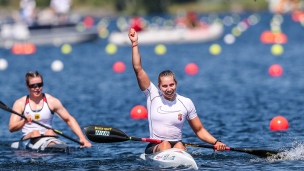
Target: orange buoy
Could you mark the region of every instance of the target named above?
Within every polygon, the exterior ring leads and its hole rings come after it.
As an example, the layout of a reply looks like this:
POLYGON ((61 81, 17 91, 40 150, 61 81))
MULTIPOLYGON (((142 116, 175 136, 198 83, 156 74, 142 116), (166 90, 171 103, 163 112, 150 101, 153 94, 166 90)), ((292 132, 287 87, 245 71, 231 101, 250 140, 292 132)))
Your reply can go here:
POLYGON ((287 119, 282 116, 277 116, 273 118, 270 122, 270 130, 274 131, 278 131, 287 130, 289 126, 287 119))
POLYGON ((12 48, 11 50, 13 54, 24 55, 32 54, 36 52, 36 46, 34 44, 28 43, 22 44, 24 43, 15 43, 12 48))
POLYGON ((23 45, 20 43, 15 43, 12 47, 11 51, 12 51, 13 54, 23 54, 23 45))
POLYGON ((131 118, 134 119, 146 119, 148 117, 148 113, 146 107, 141 105, 136 105, 138 106, 134 106, 131 111, 130 114, 131 118))
POLYGON ((288 40, 286 35, 283 33, 273 33, 274 35, 274 43, 279 44, 283 44, 287 43, 287 39, 288 40))
POLYGON ((34 44, 28 43, 26 44, 24 44, 23 47, 23 54, 32 54, 36 52, 36 48, 34 44))

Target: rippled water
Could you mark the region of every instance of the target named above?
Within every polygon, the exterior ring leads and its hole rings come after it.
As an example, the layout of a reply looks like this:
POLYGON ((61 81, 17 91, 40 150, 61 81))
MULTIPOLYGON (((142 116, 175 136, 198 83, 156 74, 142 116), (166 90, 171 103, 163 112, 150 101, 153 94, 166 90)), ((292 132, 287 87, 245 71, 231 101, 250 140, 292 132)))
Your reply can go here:
MULTIPOLYGON (((260 13, 260 23, 250 27, 237 38, 234 44, 228 45, 221 39, 217 41, 208 43, 166 45, 167 53, 161 57, 154 53, 154 45, 140 46, 143 65, 153 82, 156 83, 159 72, 165 69, 170 69, 175 72, 178 80, 178 93, 190 97, 195 104, 201 120, 210 133, 232 147, 245 147, 286 150, 279 158, 262 159, 245 153, 229 151, 215 153, 209 149, 190 147, 188 149, 195 159, 201 170, 303 170, 304 149, 302 130, 304 98, 303 51, 303 43, 304 37, 302 24, 293 22, 290 15, 284 15, 284 21, 281 26, 283 31, 289 38, 288 43, 283 45, 284 53, 279 56, 272 55, 270 51, 271 45, 262 44, 259 39, 262 32, 270 29, 270 21, 274 15, 266 13, 260 13), (289 122, 289 130, 280 132, 273 132, 269 130, 269 123, 272 118, 279 115, 284 116, 289 122), (284 70, 283 76, 277 78, 269 76, 268 71, 269 66, 276 63, 280 64, 284 70), (199 74, 192 76, 185 74, 184 68, 188 62, 195 62, 199 67, 199 74), (209 48, 212 43, 218 43, 222 48, 222 53, 217 56, 210 55, 209 48)), ((132 120, 129 115, 131 108, 138 104, 145 105, 145 97, 138 87, 131 63, 131 47, 120 47, 114 55, 105 54, 105 46, 108 40, 102 39, 95 42, 73 45, 73 50, 71 54, 65 55, 61 54, 60 47, 39 47, 34 55, 22 56, 13 55, 9 50, 0 49, 0 58, 6 59, 9 65, 7 69, 0 72, 0 100, 9 106, 18 98, 27 93, 24 83, 24 74, 30 70, 37 70, 43 74, 45 83, 44 91, 59 98, 72 115, 77 119, 81 127, 94 124, 107 125, 119 128, 130 136, 141 137, 149 137, 147 120, 132 120), (119 74, 112 72, 112 65, 117 61, 123 61, 126 65, 126 71, 119 74), (60 72, 51 71, 51 63, 55 60, 61 60, 64 64, 64 69, 60 72)), ((10 114, 4 111, 0 111, 0 119, 4 122, 0 126, 0 153, 0 170, 152 170, 161 169, 147 164, 140 160, 139 156, 144 150, 146 143, 130 141, 118 143, 101 144, 93 143, 93 148, 75 150, 68 154, 53 154, 11 150, 8 144, 21 138, 21 132, 15 133, 10 133, 7 128, 10 114)), ((185 123, 183 140, 187 142, 202 143, 194 134, 188 124, 185 123)), ((65 123, 56 116, 53 127, 68 135, 75 137, 65 123)), ((225 26, 225 34, 230 32, 234 26, 225 26)), ((252 14, 248 13, 240 16, 242 20, 252 14)), ((77 147, 73 142, 66 140, 71 145, 77 147)), ((185 168, 178 168, 174 170, 188 170, 185 168)), ((111 21, 112 29, 115 22, 111 21)))

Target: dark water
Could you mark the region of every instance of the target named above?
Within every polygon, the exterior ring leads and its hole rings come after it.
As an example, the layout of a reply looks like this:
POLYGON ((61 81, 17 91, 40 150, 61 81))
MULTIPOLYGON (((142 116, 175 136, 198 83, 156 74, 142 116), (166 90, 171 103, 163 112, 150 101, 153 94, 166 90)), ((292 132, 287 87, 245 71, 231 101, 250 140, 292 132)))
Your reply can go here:
MULTIPOLYGON (((189 151, 194 157, 201 170, 303 170, 304 166, 303 162, 304 158, 303 137, 304 76, 303 72, 304 54, 303 43, 304 39, 303 28, 300 23, 296 23, 291 20, 291 15, 283 15, 284 21, 281 26, 282 30, 289 38, 288 43, 283 45, 284 53, 279 56, 272 55, 270 51, 271 45, 262 44, 259 39, 262 32, 270 29, 270 22, 274 15, 266 13, 261 13, 259 23, 250 27, 237 38, 234 44, 228 45, 221 39, 213 42, 205 43, 167 45, 167 53, 161 57, 154 53, 154 45, 140 46, 144 66, 152 81, 156 84, 158 73, 166 68, 175 71, 178 81, 178 93, 192 99, 195 105, 202 122, 209 132, 231 147, 247 147, 286 150, 286 157, 279 160, 271 159, 262 159, 245 153, 228 151, 215 153, 209 149, 190 147, 189 151), (270 120, 277 115, 283 115, 289 122, 289 130, 280 132, 274 132, 269 129, 270 120), (276 63, 284 68, 284 74, 280 77, 271 77, 268 73, 269 66, 276 63), (185 74, 184 67, 192 61, 199 66, 199 74, 192 76, 185 74), (214 43, 218 43, 223 48, 220 55, 214 56, 209 53, 209 46, 214 43)), ((119 128, 131 136, 142 137, 149 137, 147 120, 134 120, 130 118, 130 111, 134 105, 146 105, 143 93, 139 90, 131 64, 131 47, 119 47, 117 53, 109 56, 105 51, 105 47, 108 43, 106 39, 101 39, 95 42, 73 45, 73 51, 67 55, 63 55, 59 47, 39 47, 34 55, 14 55, 8 50, 0 49, 0 58, 6 59, 8 63, 8 69, 0 71, 0 100, 11 107, 16 99, 28 93, 24 83, 24 76, 27 71, 33 71, 37 70, 43 74, 45 83, 44 91, 60 99, 69 112, 77 119, 81 127, 94 124, 107 125, 119 128), (112 65, 117 61, 123 61, 126 65, 126 71, 120 74, 113 72, 112 65), (64 69, 60 72, 53 72, 50 65, 55 60, 61 60, 64 64, 64 69)), ((148 165, 140 160, 139 157, 147 143, 130 141, 118 143, 102 144, 93 143, 93 148, 73 151, 69 154, 49 154, 33 152, 11 150, 9 146, 10 142, 18 140, 21 136, 21 132, 13 133, 8 132, 9 113, 1 110, 0 140, 0 170, 159 170, 160 168, 148 165)), ((202 143, 194 134, 187 123, 183 128, 185 142, 202 143)), ((53 127, 68 135, 76 137, 63 121, 55 117, 53 127)), ((230 33, 235 24, 225 27, 225 34, 230 33)), ((240 15, 240 20, 250 17, 250 13, 240 15)), ((110 20, 110 29, 115 29, 115 20, 110 20)), ((77 146, 72 141, 66 140, 70 145, 77 146)), ((231 14, 218 16, 222 18, 231 14)), ((178 168, 175 170, 183 170, 186 168, 178 168)))

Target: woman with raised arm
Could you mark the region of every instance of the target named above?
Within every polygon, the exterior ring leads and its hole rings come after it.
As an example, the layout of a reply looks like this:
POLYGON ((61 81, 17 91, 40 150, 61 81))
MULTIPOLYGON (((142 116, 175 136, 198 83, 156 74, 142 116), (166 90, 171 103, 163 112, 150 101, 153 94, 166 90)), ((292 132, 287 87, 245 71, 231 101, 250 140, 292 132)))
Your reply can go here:
POLYGON ((203 126, 198 116, 194 105, 191 99, 187 98, 176 93, 177 81, 173 72, 169 70, 162 71, 158 77, 158 88, 151 82, 147 74, 144 70, 141 63, 141 59, 138 46, 138 37, 137 33, 134 29, 130 29, 128 36, 132 44, 132 62, 139 87, 143 92, 147 99, 148 118, 149 122, 150 138, 163 140, 161 144, 149 143, 146 148, 145 153, 149 154, 164 150, 171 148, 175 148, 186 149, 182 141, 182 127, 185 121, 187 121, 196 135, 202 140, 208 143, 216 146, 216 150, 222 151, 225 150, 226 145, 212 136, 203 126))

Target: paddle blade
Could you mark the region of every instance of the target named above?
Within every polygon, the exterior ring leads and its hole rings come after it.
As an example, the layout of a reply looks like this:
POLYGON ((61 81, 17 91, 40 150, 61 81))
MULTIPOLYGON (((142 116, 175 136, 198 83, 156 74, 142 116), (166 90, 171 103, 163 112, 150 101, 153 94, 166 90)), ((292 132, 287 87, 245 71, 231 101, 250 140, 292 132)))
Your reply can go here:
POLYGON ((88 139, 93 142, 102 143, 122 142, 125 141, 130 140, 130 137, 120 130, 119 129, 108 126, 92 125, 84 128, 84 131, 88 139))
POLYGON ((11 112, 13 111, 1 101, 0 102, 0 108, 6 111, 14 113, 15 112, 11 112))
POLYGON ((268 157, 273 156, 279 153, 280 153, 280 151, 272 150, 260 149, 244 148, 232 148, 229 150, 233 151, 244 152, 250 154, 255 155, 259 157, 268 157))

